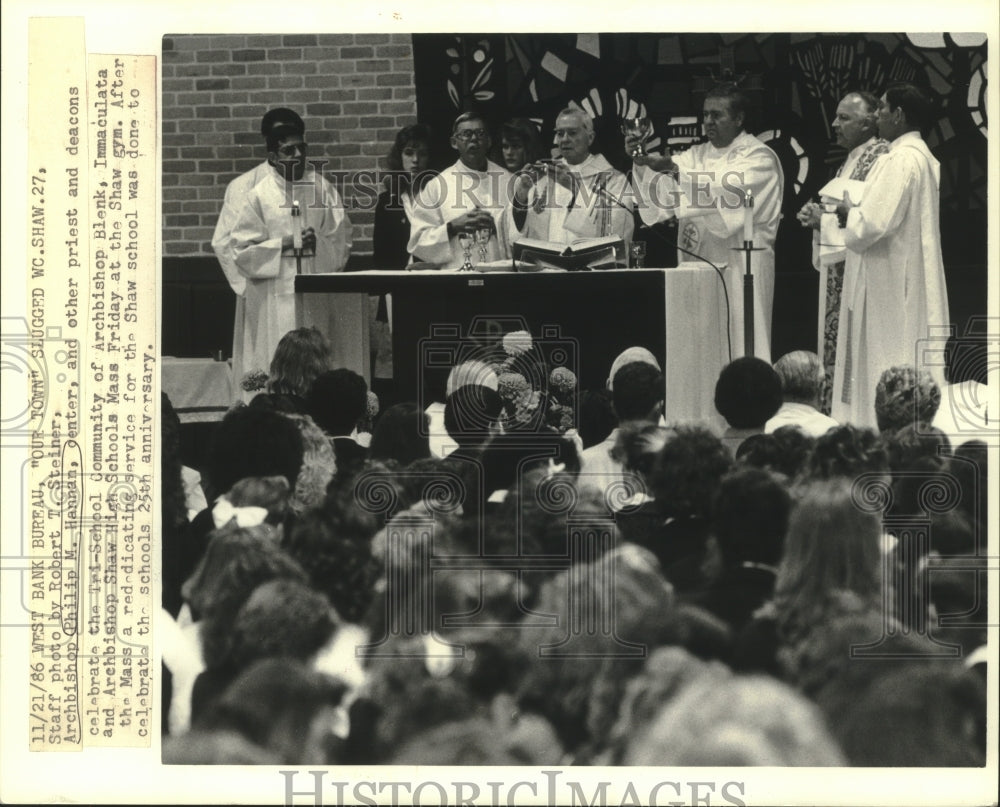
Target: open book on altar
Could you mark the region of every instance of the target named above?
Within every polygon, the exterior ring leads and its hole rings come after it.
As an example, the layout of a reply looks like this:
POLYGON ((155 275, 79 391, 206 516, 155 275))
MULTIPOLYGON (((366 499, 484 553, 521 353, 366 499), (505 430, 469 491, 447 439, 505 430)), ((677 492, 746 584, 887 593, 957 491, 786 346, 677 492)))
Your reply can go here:
POLYGON ((568 244, 525 238, 520 239, 511 246, 514 260, 540 264, 546 267, 574 271, 615 268, 620 259, 624 265, 626 258, 623 239, 619 236, 608 236, 599 238, 581 238, 573 241, 568 244))

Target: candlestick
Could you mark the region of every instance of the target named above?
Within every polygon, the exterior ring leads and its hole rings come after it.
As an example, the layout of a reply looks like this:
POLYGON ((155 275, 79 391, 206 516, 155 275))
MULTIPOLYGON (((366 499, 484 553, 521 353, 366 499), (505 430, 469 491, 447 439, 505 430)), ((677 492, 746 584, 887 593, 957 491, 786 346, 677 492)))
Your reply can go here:
POLYGON ((743 237, 744 242, 752 242, 754 229, 753 224, 753 215, 754 201, 752 189, 747 189, 745 196, 744 210, 743 237))
POLYGON ((292 224, 293 228, 293 248, 296 255, 301 255, 303 244, 302 229, 299 220, 301 213, 298 200, 292 202, 291 216, 293 220, 292 224))

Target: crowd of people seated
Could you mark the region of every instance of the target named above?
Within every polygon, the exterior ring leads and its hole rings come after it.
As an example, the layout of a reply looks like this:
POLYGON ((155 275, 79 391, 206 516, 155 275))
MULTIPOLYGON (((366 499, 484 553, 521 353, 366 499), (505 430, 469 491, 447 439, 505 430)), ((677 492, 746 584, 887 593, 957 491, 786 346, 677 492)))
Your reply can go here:
POLYGON ((332 366, 320 333, 305 330, 288 333, 274 355, 267 391, 229 411, 218 427, 202 474, 206 507, 189 519, 175 418, 163 400, 163 558, 165 763, 261 764, 977 766, 986 760, 986 442, 933 426, 944 395, 931 378, 911 367, 888 367, 876 392, 879 431, 822 419, 822 362, 814 354, 793 353, 770 366, 758 358, 737 359, 719 377, 715 403, 731 429, 722 436, 703 424, 674 422, 663 408, 664 376, 648 348, 630 348, 610 368, 606 390, 577 390, 572 374, 551 372, 552 394, 518 386, 514 377, 532 348, 524 345, 496 367, 482 360, 453 369, 446 400, 428 412, 407 401, 378 412, 363 377, 332 366))

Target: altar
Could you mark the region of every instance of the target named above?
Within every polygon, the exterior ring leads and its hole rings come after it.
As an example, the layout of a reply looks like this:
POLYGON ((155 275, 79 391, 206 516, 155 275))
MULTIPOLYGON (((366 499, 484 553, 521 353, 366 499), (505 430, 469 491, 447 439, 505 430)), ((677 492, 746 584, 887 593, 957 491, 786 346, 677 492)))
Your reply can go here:
POLYGON ((295 278, 299 325, 315 325, 332 339, 337 365, 355 370, 370 380, 369 295, 391 294, 394 379, 398 398, 418 401, 423 406, 444 397, 444 380, 450 367, 490 340, 512 330, 528 329, 541 349, 565 358, 564 364, 578 375, 581 390, 603 387, 613 358, 632 345, 646 345, 662 363, 666 380, 665 409, 667 422, 704 420, 719 425, 713 404, 715 380, 729 359, 725 297, 721 277, 704 263, 683 263, 676 268, 614 270, 583 272, 501 272, 379 271, 302 275, 295 278))

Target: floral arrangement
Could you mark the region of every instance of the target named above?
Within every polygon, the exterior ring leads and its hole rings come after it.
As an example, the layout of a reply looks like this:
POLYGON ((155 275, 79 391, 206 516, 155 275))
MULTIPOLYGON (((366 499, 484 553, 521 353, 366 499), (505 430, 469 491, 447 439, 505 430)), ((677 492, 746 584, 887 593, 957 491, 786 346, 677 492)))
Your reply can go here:
POLYGON ((244 374, 241 380, 240 385, 243 390, 249 392, 263 390, 266 386, 269 376, 268 372, 258 369, 248 371, 244 374))
POLYGON ((505 352, 510 356, 516 356, 528 353, 533 348, 533 340, 531 335, 528 331, 520 330, 509 332, 503 336, 502 343, 505 352))
POLYGON ((369 420, 373 420, 378 414, 380 410, 380 402, 377 394, 370 390, 367 391, 366 410, 366 415, 369 420))
POLYGON ((539 392, 534 390, 522 374, 514 372, 498 372, 498 392, 504 405, 504 422, 509 429, 530 424, 534 418, 541 401, 541 396, 539 392))
POLYGON ((559 397, 572 395, 575 391, 577 384, 577 379, 574 373, 566 367, 560 366, 556 366, 551 372, 549 376, 549 382, 550 386, 559 397))
POLYGON ((531 395, 533 391, 525 377, 519 373, 511 372, 500 372, 498 376, 498 392, 505 403, 516 405, 523 405, 531 395))
POLYGON ((498 377, 498 392, 503 403, 502 421, 505 429, 520 431, 554 430, 564 434, 575 426, 575 403, 578 381, 574 372, 561 364, 549 370, 543 354, 542 343, 537 345, 527 330, 517 330, 504 335, 490 363, 498 377))
POLYGON ((575 403, 578 381, 576 374, 564 366, 556 366, 549 375, 549 392, 550 400, 547 413, 547 423, 562 434, 575 427, 575 403))

